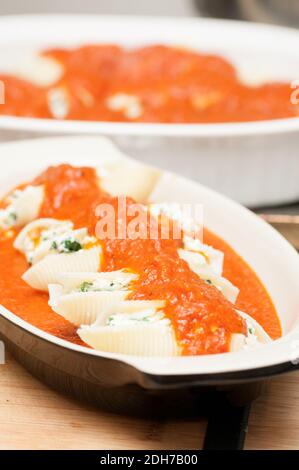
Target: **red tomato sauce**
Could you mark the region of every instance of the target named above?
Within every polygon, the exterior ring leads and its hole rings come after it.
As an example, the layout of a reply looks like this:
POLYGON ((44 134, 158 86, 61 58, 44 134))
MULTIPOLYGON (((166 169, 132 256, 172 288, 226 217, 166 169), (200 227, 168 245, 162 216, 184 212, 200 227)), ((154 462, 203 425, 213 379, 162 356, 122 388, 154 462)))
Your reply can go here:
POLYGON ((49 107, 49 91, 58 90, 63 92, 68 103, 68 109, 62 118, 70 120, 157 123, 208 123, 253 121, 284 118, 298 116, 298 107, 290 102, 291 90, 289 83, 267 83, 260 86, 248 86, 242 82, 232 64, 220 56, 203 54, 187 49, 155 45, 136 49, 128 50, 115 45, 89 45, 74 49, 58 49, 45 51, 43 55, 57 60, 63 67, 63 73, 57 82, 46 88, 38 87, 11 76, 0 76, 6 87, 6 103, 0 106, 0 114, 41 118, 54 118, 53 109, 49 107), (139 113, 130 116, 122 109, 111 109, 108 104, 110 98, 118 94, 127 94, 137 97, 140 107, 139 113))
MULTIPOLYGON (((234 307, 216 288, 200 279, 177 254, 177 249, 181 244, 181 240, 121 239, 114 238, 101 240, 104 251, 104 261, 103 270, 114 270, 128 267, 139 274, 139 279, 134 282, 131 299, 161 299, 166 301, 165 314, 171 321, 178 341, 185 355, 210 354, 228 351, 231 334, 245 332, 245 325, 235 311, 234 307)), ((28 267, 25 257, 13 248, 13 241, 18 231, 10 230, 0 234, 0 303, 23 319, 43 330, 56 336, 78 344, 83 344, 76 333, 76 328, 48 307, 48 294, 34 290, 20 278, 28 267)), ((45 184, 45 197, 39 216, 73 220, 76 227, 88 226, 90 233, 94 233, 96 221, 94 209, 101 202, 110 203, 117 209, 117 199, 107 194, 99 188, 96 172, 90 168, 74 168, 68 165, 63 165, 56 167, 51 167, 34 180, 32 184, 45 184)), ((243 260, 224 242, 212 233, 205 231, 205 242, 225 252, 225 262, 224 275, 241 289, 237 306, 258 320, 270 335, 275 339, 281 335, 279 320, 274 307, 265 289, 255 274, 243 260)), ((133 202, 127 199, 127 205, 133 202)))

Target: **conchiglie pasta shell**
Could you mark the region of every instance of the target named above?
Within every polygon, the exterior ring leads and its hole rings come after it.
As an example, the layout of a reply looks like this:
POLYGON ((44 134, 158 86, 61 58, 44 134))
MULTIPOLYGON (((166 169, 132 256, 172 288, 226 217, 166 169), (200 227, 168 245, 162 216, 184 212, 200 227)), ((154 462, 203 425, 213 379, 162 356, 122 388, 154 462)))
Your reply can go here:
POLYGON ((75 253, 59 254, 51 254, 47 256, 30 268, 23 274, 22 279, 32 287, 38 290, 47 291, 49 284, 55 284, 62 272, 98 271, 100 269, 101 259, 101 247, 95 247, 87 250, 81 250, 75 253))
POLYGON ((36 85, 43 86, 47 87, 56 82, 61 76, 63 72, 63 67, 58 61, 53 58, 40 55, 31 55, 22 60, 14 72, 14 74, 20 78, 27 80, 36 85))
POLYGON ((202 279, 210 279, 213 285, 220 290, 224 297, 232 303, 234 304, 235 303, 239 293, 239 289, 230 282, 230 281, 223 277, 215 275, 216 276, 202 275, 202 279))
POLYGON ((165 301, 161 300, 125 300, 121 302, 120 302, 118 310, 118 311, 114 313, 127 313, 125 314, 135 313, 139 311, 148 310, 153 309, 154 310, 163 308, 165 305, 165 301))
POLYGON ((22 252, 26 251, 25 250, 24 243, 26 238, 31 231, 40 229, 44 229, 46 230, 53 227, 53 228, 63 224, 69 223, 70 230, 73 226, 73 223, 68 221, 63 221, 51 218, 40 218, 29 223, 22 229, 16 238, 14 242, 14 248, 22 252))
POLYGON ((110 194, 114 196, 125 195, 133 198, 138 202, 144 202, 153 189, 160 176, 160 171, 154 168, 126 159, 127 160, 111 164, 99 169, 100 184, 102 188, 110 194))
POLYGON ((185 261, 186 261, 190 268, 191 269, 195 272, 202 267, 207 266, 207 263, 205 257, 200 253, 195 252, 180 248, 178 251, 179 257, 185 261))
POLYGON ((39 211, 43 200, 44 194, 44 190, 43 186, 31 186, 24 189, 22 195, 13 203, 14 207, 17 217, 16 225, 21 226, 25 225, 33 220, 38 217, 39 211))
POLYGON ((234 333, 233 335, 232 333, 230 344, 230 349, 229 347, 230 352, 236 352, 240 351, 244 349, 246 345, 246 336, 242 334, 238 333, 234 333))
POLYGON ((230 346, 230 352, 234 352, 241 351, 248 347, 249 349, 262 344, 266 344, 272 341, 270 337, 259 323, 255 320, 249 315, 241 311, 237 310, 237 312, 242 318, 246 320, 247 324, 254 327, 255 331, 254 335, 256 336, 257 342, 252 344, 247 344, 247 339, 245 335, 241 334, 233 334, 231 339, 230 346))
POLYGON ((1 225, 5 228, 9 228, 13 226, 17 226, 19 227, 29 223, 33 220, 38 217, 38 216, 43 199, 44 195, 44 186, 28 186, 22 190, 19 190, 17 195, 15 191, 14 191, 9 194, 5 199, 7 206, 4 210, 4 215, 6 210, 8 214, 15 214, 15 220, 8 222, 5 221, 5 214, 1 225))
POLYGON ((188 252, 201 254, 205 258, 205 262, 212 271, 216 274, 220 276, 222 275, 224 258, 224 253, 219 250, 217 250, 210 246, 202 243, 199 239, 193 238, 189 236, 185 236, 183 241, 185 250, 190 250, 188 252))
POLYGON ((60 286, 55 285, 53 286, 49 286, 50 296, 50 305, 55 312, 59 314, 72 323, 77 326, 84 325, 90 325, 95 322, 100 325, 103 325, 109 315, 117 311, 119 303, 128 295, 129 291, 121 291, 109 292, 105 291, 101 292, 88 292, 84 293, 78 292, 64 295, 60 295, 62 290, 58 291, 60 286))
POLYGON ((87 327, 83 327, 78 330, 78 334, 85 343, 97 350, 105 352, 142 356, 152 356, 165 357, 176 356, 180 354, 180 350, 176 341, 174 333, 171 326, 156 324, 137 325, 127 326, 109 326, 99 327, 95 326, 87 327))
POLYGON ((202 279, 211 281, 212 285, 217 288, 221 291, 225 298, 227 298, 230 302, 235 303, 239 293, 239 289, 235 286, 227 279, 218 275, 208 266, 202 261, 203 256, 201 254, 182 249, 179 249, 178 252, 180 258, 187 262, 190 269, 194 272, 202 279))
POLYGON ((237 313, 250 324, 254 327, 255 331, 255 334, 259 342, 264 344, 268 343, 272 341, 271 337, 267 334, 263 327, 252 317, 244 312, 237 310, 237 313))
MULTIPOLYGON (((201 231, 202 225, 202 210, 197 213, 191 205, 187 206, 186 205, 173 202, 163 202, 161 203, 150 204, 149 207, 150 213, 157 217, 162 216, 174 221, 179 228, 185 233, 197 234, 201 231)), ((184 245, 185 248, 189 249, 189 248, 184 245)))
POLYGON ((69 273, 65 273, 59 276, 58 283, 62 285, 65 293, 67 293, 75 289, 79 286, 84 282, 94 282, 98 280, 104 280, 111 281, 120 280, 127 281, 128 283, 138 278, 138 275, 132 272, 127 271, 123 270, 116 270, 118 271, 102 272, 89 272, 69 273))

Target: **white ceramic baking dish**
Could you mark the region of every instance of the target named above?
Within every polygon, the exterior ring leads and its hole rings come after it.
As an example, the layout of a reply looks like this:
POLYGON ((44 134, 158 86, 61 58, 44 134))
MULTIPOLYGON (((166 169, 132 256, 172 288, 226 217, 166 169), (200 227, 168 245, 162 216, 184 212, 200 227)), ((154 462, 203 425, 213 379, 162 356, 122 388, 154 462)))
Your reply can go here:
MULTIPOLYGON (((0 317, 5 318, 35 335, 68 349, 92 356, 115 359, 145 373, 155 375, 178 376, 206 374, 212 380, 224 373, 233 373, 238 378, 239 373, 258 373, 259 369, 272 368, 284 364, 285 370, 293 368, 299 356, 299 256, 287 241, 265 222, 243 207, 223 196, 203 186, 169 172, 163 171, 148 200, 155 202, 202 203, 204 211, 204 225, 230 244, 249 264, 261 279, 269 293, 277 309, 283 329, 283 337, 258 349, 229 354, 186 357, 156 358, 147 358, 104 353, 70 343, 45 333, 32 326, 0 307, 0 317)), ((68 162, 74 165, 87 165, 94 166, 108 159, 121 160, 125 157, 106 139, 95 137, 63 137, 4 144, 0 145, 0 152, 6 163, 6 172, 1 174, 1 195, 13 186, 33 177, 50 165, 68 162)))
MULTIPOLYGON (((247 123, 182 125, 176 124, 135 124, 96 122, 53 121, 10 117, 0 117, 0 137, 1 141, 23 138, 67 134, 92 134, 108 136, 124 150, 139 160, 173 170, 220 191, 244 204, 252 206, 290 202, 299 198, 299 158, 298 153, 299 131, 299 118, 247 123)), ((0 17, 0 72, 16 71, 32 53, 49 46, 75 46, 92 42, 117 43, 130 47, 156 43, 185 46, 222 55, 234 63, 243 79, 251 83, 261 83, 268 80, 282 80, 291 81, 299 78, 299 49, 295 47, 299 39, 299 31, 284 28, 239 22, 202 19, 187 19, 93 16, 52 15, 44 16, 0 17)))

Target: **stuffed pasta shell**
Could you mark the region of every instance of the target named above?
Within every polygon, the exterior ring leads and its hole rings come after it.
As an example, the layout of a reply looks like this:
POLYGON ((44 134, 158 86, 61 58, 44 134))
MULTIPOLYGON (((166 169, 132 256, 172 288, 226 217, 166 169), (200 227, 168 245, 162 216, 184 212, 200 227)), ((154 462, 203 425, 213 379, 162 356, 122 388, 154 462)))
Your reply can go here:
POLYGON ((96 272, 100 270, 102 249, 95 237, 89 237, 87 228, 74 229, 72 222, 45 218, 47 219, 38 219, 24 227, 17 237, 14 243, 14 247, 25 255, 28 262, 31 266, 22 276, 23 280, 35 289, 47 291, 48 285, 54 283, 62 272, 96 272))
POLYGON ((41 207, 44 195, 44 190, 43 186, 30 186, 30 185, 23 189, 17 189, 12 192, 4 199, 5 207, 0 210, 0 229, 6 230, 15 227, 20 227, 28 223, 37 218, 41 207))
MULTIPOLYGON (((245 261, 231 248, 208 229, 202 230, 201 213, 192 220, 180 204, 166 204, 153 188, 160 177, 160 172, 123 158, 120 152, 113 157, 112 146, 107 144, 98 167, 72 166, 67 163, 49 167, 29 184, 13 191, 0 202, 0 259, 5 275, 0 275, 1 304, 25 320, 53 335, 80 345, 85 344, 99 352, 160 357, 209 355, 251 350, 279 337, 281 333, 280 324, 273 305, 263 285, 245 261), (109 230, 97 231, 101 205, 107 209, 108 217, 101 217, 109 230), (121 226, 122 230, 111 230, 107 225, 111 222, 121 226), (146 204, 149 192, 155 195, 150 199, 158 204, 146 204), (225 273, 223 272, 224 256, 225 251, 225 273), (181 229, 175 234, 178 224, 181 229)), ((172 197, 171 193, 166 193, 165 197, 172 197)))
POLYGON ((132 272, 124 270, 118 270, 120 271, 95 273, 70 273, 59 276, 57 284, 49 284, 49 304, 55 312, 59 314, 77 326, 83 325, 89 325, 97 321, 98 324, 104 324, 108 316, 119 311, 126 313, 130 313, 149 308, 160 308, 164 306, 164 302, 157 300, 126 300, 131 291, 131 284, 139 276, 132 272))
POLYGON ((100 325, 96 323, 90 326, 82 326, 78 329, 78 333, 81 339, 87 344, 95 349, 102 351, 123 354, 143 356, 150 356, 167 357, 180 355, 180 348, 177 343, 171 323, 164 315, 162 311, 158 313, 151 308, 146 310, 141 310, 135 313, 127 314, 122 312, 109 316, 104 326, 100 325))

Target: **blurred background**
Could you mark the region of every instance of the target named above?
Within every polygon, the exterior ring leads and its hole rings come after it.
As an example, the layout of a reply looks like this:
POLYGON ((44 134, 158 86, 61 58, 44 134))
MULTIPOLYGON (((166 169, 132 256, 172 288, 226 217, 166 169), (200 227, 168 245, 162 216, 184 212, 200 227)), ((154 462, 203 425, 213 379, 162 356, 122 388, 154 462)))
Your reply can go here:
MULTIPOLYGON (((0 0, 0 15, 42 13, 74 13, 99 14, 171 16, 177 17, 188 16, 240 19, 249 21, 283 25, 299 28, 299 0, 150 0, 42 0, 0 0)), ((259 208, 258 212, 263 213, 265 217, 287 236, 298 249, 299 247, 299 203, 295 203, 268 208, 259 208)))
POLYGON ((132 14, 182 16, 213 16, 211 17, 242 19, 295 26, 299 27, 299 4, 298 0, 162 0, 83 0, 38 0, 0 0, 0 14, 41 13, 92 13, 115 14, 132 14))

